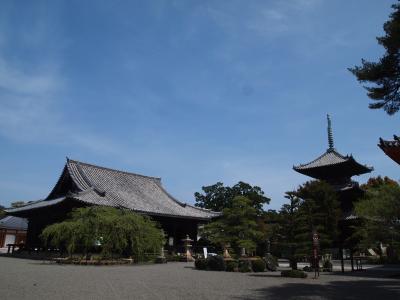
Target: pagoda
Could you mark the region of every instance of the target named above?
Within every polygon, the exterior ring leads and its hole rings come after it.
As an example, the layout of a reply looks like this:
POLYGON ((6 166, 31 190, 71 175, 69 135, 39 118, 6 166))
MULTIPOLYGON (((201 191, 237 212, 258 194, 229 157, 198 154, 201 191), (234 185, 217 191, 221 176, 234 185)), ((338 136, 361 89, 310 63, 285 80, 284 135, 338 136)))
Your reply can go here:
POLYGON ((329 115, 327 115, 328 127, 328 149, 322 155, 310 162, 305 164, 301 164, 293 167, 295 171, 318 180, 323 180, 330 184, 338 194, 338 199, 340 203, 341 213, 341 219, 338 224, 340 233, 340 236, 333 246, 338 248, 342 264, 342 272, 344 272, 343 249, 349 247, 352 267, 353 270, 353 254, 355 245, 353 241, 347 241, 353 232, 352 226, 360 221, 354 212, 354 202, 358 199, 363 196, 364 192, 359 186, 357 182, 352 180, 353 176, 370 173, 374 168, 361 164, 356 161, 352 155, 342 155, 335 149, 332 131, 331 120, 329 115))
POLYGON ((358 183, 352 180, 351 177, 371 172, 373 168, 361 164, 356 161, 352 155, 342 155, 335 149, 332 131, 331 120, 329 115, 327 115, 328 127, 328 149, 320 156, 311 162, 292 167, 294 170, 302 174, 319 180, 323 180, 329 183, 339 194, 339 199, 344 219, 349 218, 354 218, 353 211, 353 201, 362 195, 363 191, 359 187, 358 183))
POLYGON ((394 135, 394 140, 388 141, 389 140, 384 140, 381 138, 379 139, 379 143, 378 145, 387 156, 388 156, 394 161, 399 164, 400 164, 400 139, 398 136, 394 135))

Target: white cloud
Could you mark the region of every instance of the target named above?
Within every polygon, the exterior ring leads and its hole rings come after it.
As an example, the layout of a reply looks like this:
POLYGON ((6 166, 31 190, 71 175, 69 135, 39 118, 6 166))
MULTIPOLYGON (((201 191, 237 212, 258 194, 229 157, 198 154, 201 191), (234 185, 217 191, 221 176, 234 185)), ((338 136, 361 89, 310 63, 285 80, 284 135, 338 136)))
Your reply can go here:
POLYGON ((63 101, 66 84, 59 74, 56 66, 47 68, 42 70, 31 70, 29 73, 24 71, 19 67, 14 64, 7 63, 4 58, 0 58, 0 135, 9 139, 22 143, 30 143, 53 144, 63 145, 68 144, 77 146, 95 153, 119 153, 119 147, 115 142, 88 131, 76 124, 71 125, 68 121, 68 119, 59 108, 63 101))

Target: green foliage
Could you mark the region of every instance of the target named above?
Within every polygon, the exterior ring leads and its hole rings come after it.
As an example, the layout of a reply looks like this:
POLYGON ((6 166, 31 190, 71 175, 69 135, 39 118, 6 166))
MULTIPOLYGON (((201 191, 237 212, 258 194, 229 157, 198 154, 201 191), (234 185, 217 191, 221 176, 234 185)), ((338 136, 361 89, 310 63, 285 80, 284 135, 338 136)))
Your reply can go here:
POLYGON ((251 263, 251 261, 246 259, 247 260, 239 260, 239 263, 238 268, 239 272, 245 273, 248 272, 252 272, 251 263))
POLYGON ((299 278, 305 278, 307 277, 307 273, 304 272, 299 270, 285 270, 280 272, 282 277, 299 278))
POLYGON ((228 260, 230 261, 226 261, 226 271, 229 272, 237 272, 238 270, 238 265, 239 267, 238 261, 234 260, 228 260))
POLYGON ((4 217, 6 214, 4 210, 4 208, 1 204, 0 207, 0 219, 4 217))
POLYGON ((216 271, 225 271, 226 267, 226 265, 223 257, 218 255, 216 256, 209 256, 207 259, 207 267, 209 270, 216 271))
POLYGON ((329 260, 324 260, 323 263, 323 271, 326 272, 332 272, 333 268, 333 265, 331 261, 329 260))
POLYGON ((379 248, 379 243, 388 244, 395 249, 400 250, 400 194, 400 187, 396 182, 395 184, 391 181, 386 181, 379 184, 370 185, 367 189, 365 198, 355 204, 355 208, 357 215, 363 219, 362 225, 358 227, 356 233, 360 236, 362 241, 361 246, 365 248, 379 248))
POLYGON ((277 224, 280 225, 276 229, 277 242, 286 255, 285 256, 289 259, 290 265, 293 269, 297 269, 296 262, 297 264, 296 250, 298 246, 296 238, 297 237, 299 220, 298 219, 298 213, 300 206, 301 202, 300 198, 296 196, 296 192, 286 192, 285 197, 291 202, 283 205, 279 213, 280 219, 279 217, 277 224))
POLYGON ((11 205, 12 208, 16 208, 24 206, 24 205, 29 204, 24 202, 25 201, 14 201, 16 202, 12 202, 11 205))
POLYGON ((256 259, 258 260, 253 260, 251 261, 251 265, 253 272, 264 272, 266 267, 266 266, 265 262, 261 259, 256 259))
POLYGON ((373 86, 365 86, 368 95, 374 102, 369 104, 369 108, 374 109, 382 108, 390 115, 396 113, 400 107, 400 44, 400 4, 391 5, 394 10, 389 19, 384 25, 385 36, 377 38, 379 44, 385 48, 385 53, 378 62, 370 62, 363 59, 362 66, 357 66, 349 69, 357 78, 360 83, 369 82, 373 86))
POLYGON ((96 245, 100 246, 103 257, 109 257, 115 254, 120 255, 123 253, 129 256, 134 256, 135 261, 143 261, 146 257, 146 253, 158 253, 164 242, 164 238, 162 233, 155 223, 148 218, 129 211, 106 207, 97 207, 80 208, 73 210, 69 219, 63 222, 50 225, 43 230, 41 236, 45 243, 52 246, 67 250, 70 255, 75 252, 82 252, 86 256, 96 245))
POLYGON ((255 250, 257 241, 261 239, 262 233, 259 229, 258 225, 256 221, 257 217, 257 211, 251 204, 250 200, 242 196, 237 196, 232 201, 231 207, 223 209, 223 216, 217 220, 206 225, 203 230, 202 235, 213 243, 219 245, 230 244, 233 249, 239 254, 242 247, 249 251, 255 250))
POLYGON ((240 181, 232 187, 225 186, 220 182, 210 186, 202 186, 203 193, 196 192, 195 195, 196 206, 199 207, 209 209, 216 211, 222 211, 223 209, 232 207, 233 199, 238 196, 243 196, 249 199, 252 207, 253 207, 257 210, 257 214, 260 215, 263 211, 263 205, 269 203, 270 199, 264 196, 264 193, 260 187, 254 186, 240 181))
POLYGON ((207 268, 207 260, 203 258, 199 258, 195 260, 195 268, 199 270, 206 270, 207 268))
POLYGON ((267 270, 272 271, 276 271, 279 264, 277 258, 271 255, 272 254, 267 254, 265 258, 264 258, 267 270))
POLYGON ((338 223, 340 215, 339 203, 337 198, 337 194, 329 184, 323 181, 309 181, 299 187, 296 191, 286 193, 286 197, 291 202, 282 206, 280 213, 280 223, 279 232, 280 238, 279 243, 287 257, 289 258, 291 267, 296 270, 298 259, 308 257, 312 252, 312 234, 314 230, 318 231, 320 248, 322 250, 331 248, 333 241, 338 237, 338 223))

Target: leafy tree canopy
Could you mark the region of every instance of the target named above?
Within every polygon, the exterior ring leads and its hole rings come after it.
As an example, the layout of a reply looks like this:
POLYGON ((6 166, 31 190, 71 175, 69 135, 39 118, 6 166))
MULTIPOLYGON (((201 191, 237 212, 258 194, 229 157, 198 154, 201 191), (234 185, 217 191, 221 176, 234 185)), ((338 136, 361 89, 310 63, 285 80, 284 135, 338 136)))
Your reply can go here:
POLYGON ((295 191, 287 192, 285 196, 290 202, 283 205, 280 211, 280 223, 275 237, 283 254, 289 258, 292 268, 296 268, 296 263, 298 259, 311 256, 312 251, 312 234, 315 229, 319 233, 321 251, 332 247, 332 243, 336 238, 338 234, 338 223, 340 215, 339 205, 337 194, 329 184, 323 181, 309 181, 302 185, 295 191))
POLYGON ((390 16, 390 18, 384 25, 385 36, 377 38, 379 44, 383 46, 386 51, 378 62, 370 62, 363 59, 362 66, 357 66, 348 69, 357 77, 359 82, 365 83, 366 82, 373 84, 365 87, 368 97, 375 101, 369 104, 369 108, 374 109, 378 109, 383 108, 390 116, 398 111, 400 107, 400 4, 395 4, 391 6, 394 10, 390 16))
POLYGON ((400 238, 400 186, 391 180, 386 182, 382 181, 379 185, 373 185, 368 188, 364 199, 355 204, 356 214, 364 219, 363 226, 360 227, 358 233, 362 236, 363 247, 374 247, 381 243, 392 245, 400 250, 400 243, 398 242, 400 238))
POLYGON ((5 213, 4 209, 5 207, 1 205, 0 206, 0 218, 4 217, 6 213, 5 213))
POLYGON ((195 192, 195 206, 210 209, 216 211, 222 211, 223 209, 232 207, 233 199, 237 196, 243 196, 249 199, 251 206, 255 208, 258 215, 262 214, 264 204, 269 204, 270 199, 264 195, 264 193, 260 187, 256 186, 252 186, 249 184, 241 181, 232 187, 225 186, 220 182, 215 183, 217 184, 202 187, 203 193, 195 192))
POLYGON ((398 182, 386 176, 382 178, 383 177, 379 176, 377 177, 373 177, 369 178, 366 184, 361 185, 361 188, 368 190, 369 189, 375 189, 386 185, 390 185, 399 186, 398 182))
POLYGON ((156 224, 147 217, 129 211, 106 207, 97 207, 78 208, 72 211, 69 219, 63 222, 50 225, 44 229, 41 235, 46 244, 62 249, 66 249, 70 255, 76 252, 81 252, 87 255, 89 251, 93 250, 96 245, 100 247, 102 255, 106 257, 116 254, 118 255, 125 254, 130 256, 134 256, 137 261, 142 261, 145 257, 145 253, 159 253, 164 241, 164 237, 161 229, 156 226, 156 224))
POLYGON ((23 201, 14 201, 16 202, 12 202, 11 205, 12 208, 16 208, 21 207, 27 204, 28 203, 26 203, 23 201))
POLYGON ((251 251, 255 250, 257 241, 261 239, 263 234, 260 230, 256 220, 257 218, 257 211, 253 206, 251 201, 247 198, 243 196, 237 196, 232 199, 230 207, 223 209, 223 214, 221 218, 206 225, 202 233, 203 236, 215 244, 224 245, 229 244, 238 253, 240 252, 240 248, 246 248, 246 250, 251 251))

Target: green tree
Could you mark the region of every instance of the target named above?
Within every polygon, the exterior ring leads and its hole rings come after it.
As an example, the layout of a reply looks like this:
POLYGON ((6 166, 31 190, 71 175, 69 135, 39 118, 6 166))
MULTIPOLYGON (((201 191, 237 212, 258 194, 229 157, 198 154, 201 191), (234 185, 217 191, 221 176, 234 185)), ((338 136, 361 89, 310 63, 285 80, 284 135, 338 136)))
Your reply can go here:
POLYGON ((5 213, 4 209, 5 207, 1 205, 0 206, 0 219, 4 217, 6 213, 5 213))
POLYGON ((382 181, 378 184, 369 185, 367 189, 365 198, 355 204, 355 208, 357 215, 363 219, 362 226, 359 227, 357 233, 361 236, 362 242, 362 247, 367 248, 374 248, 378 250, 381 243, 390 245, 394 249, 400 250, 400 221, 400 185, 392 180, 385 180, 387 181, 382 181))
POLYGON ((320 249, 323 252, 332 247, 333 241, 338 237, 338 223, 340 215, 339 204, 336 193, 330 185, 323 181, 309 181, 302 185, 295 191, 286 193, 286 198, 291 202, 288 204, 284 204, 280 211, 279 245, 290 261, 291 267, 295 269, 297 266, 297 261, 302 258, 311 256, 312 251, 312 236, 314 229, 318 232, 320 240, 320 249))
POLYGON ((16 202, 12 202, 11 205, 12 208, 16 208, 21 207, 27 204, 26 202, 22 201, 14 201, 16 202))
POLYGON ((377 38, 379 44, 383 46, 386 52, 380 59, 379 62, 370 62, 363 59, 362 66, 357 66, 348 69, 357 77, 359 82, 365 83, 366 82, 373 84, 365 87, 368 97, 375 101, 369 104, 369 108, 374 109, 378 109, 383 108, 390 116, 398 111, 400 107, 400 20, 400 4, 395 4, 391 6, 394 10, 390 16, 390 18, 384 25, 385 36, 377 38))
POLYGON ((297 246, 296 235, 298 231, 297 229, 298 223, 298 212, 300 205, 300 199, 297 197, 295 192, 286 192, 284 197, 290 201, 288 204, 284 204, 281 208, 279 213, 280 213, 279 227, 277 231, 278 233, 278 239, 277 239, 282 251, 286 254, 285 256, 289 259, 290 265, 293 269, 297 269, 297 259, 296 254, 297 246))
POLYGON ((262 238, 263 234, 259 229, 257 222, 257 210, 252 205, 251 201, 247 198, 243 196, 235 196, 233 199, 230 207, 223 209, 223 215, 219 219, 208 224, 204 227, 203 236, 216 245, 224 245, 229 244, 238 255, 241 248, 246 248, 247 251, 254 251, 256 248, 257 242, 262 238))
POLYGON ((108 207, 95 206, 93 207, 73 209, 69 219, 63 222, 50 225, 43 230, 41 236, 45 243, 61 249, 66 249, 71 256, 72 253, 81 252, 86 256, 96 245, 100 246, 102 255, 106 257, 114 255, 119 255, 124 254, 135 257, 136 261, 142 261, 145 257, 145 253, 158 253, 164 242, 164 238, 162 232, 150 218, 125 210, 120 210, 108 207))
POLYGON ((223 185, 220 181, 213 185, 207 186, 202 186, 203 193, 196 192, 194 195, 196 200, 195 206, 210 209, 216 211, 221 211, 226 208, 232 207, 233 199, 237 196, 243 196, 249 199, 252 206, 256 209, 259 216, 263 213, 263 204, 269 204, 270 199, 264 195, 264 193, 260 187, 256 186, 251 186, 250 184, 240 181, 235 185, 231 187, 223 185))
POLYGON ((313 230, 317 230, 319 237, 319 242, 321 250, 327 249, 332 247, 333 241, 338 237, 338 222, 340 218, 340 211, 337 193, 332 187, 331 185, 323 181, 308 181, 297 190, 296 195, 301 199, 298 216, 297 239, 300 247, 296 250, 298 255, 308 255, 311 253, 312 245, 312 234, 313 230))

